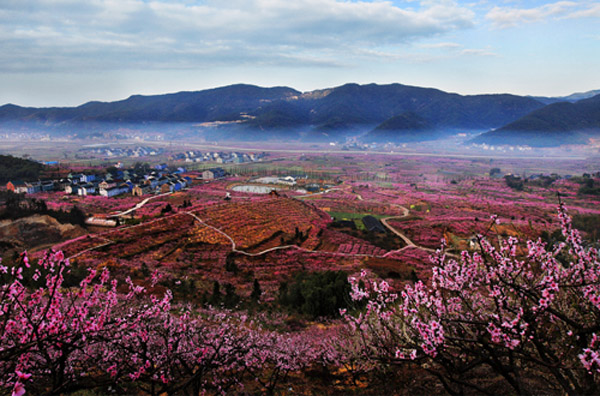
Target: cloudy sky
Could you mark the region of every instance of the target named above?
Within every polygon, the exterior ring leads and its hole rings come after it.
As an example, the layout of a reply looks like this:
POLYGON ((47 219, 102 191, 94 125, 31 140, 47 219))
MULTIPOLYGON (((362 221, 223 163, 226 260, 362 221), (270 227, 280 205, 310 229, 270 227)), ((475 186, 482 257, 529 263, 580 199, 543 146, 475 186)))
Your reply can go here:
POLYGON ((465 94, 506 92, 520 94, 556 96, 600 88, 600 2, 591 1, 481 0, 408 0, 402 1, 352 0, 0 0, 0 102, 34 106, 77 105, 90 100, 118 100, 133 94, 148 94, 202 89, 242 82, 264 86, 287 85, 303 91, 340 85, 347 82, 368 83, 398 83, 432 87, 465 94))

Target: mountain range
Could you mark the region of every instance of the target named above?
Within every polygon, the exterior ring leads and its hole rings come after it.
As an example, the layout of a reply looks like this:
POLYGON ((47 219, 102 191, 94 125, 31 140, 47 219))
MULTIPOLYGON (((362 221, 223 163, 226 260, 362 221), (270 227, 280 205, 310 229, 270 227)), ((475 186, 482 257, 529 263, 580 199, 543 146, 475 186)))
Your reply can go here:
POLYGON ((363 142, 411 141, 428 140, 462 132, 483 133, 473 141, 479 143, 491 143, 554 145, 570 142, 575 134, 582 141, 599 130, 600 96, 591 97, 594 91, 562 98, 536 98, 505 94, 483 95, 461 95, 434 89, 395 84, 383 85, 370 84, 366 85, 351 84, 303 93, 288 87, 263 88, 251 85, 240 84, 200 91, 145 96, 135 95, 124 100, 112 102, 91 102, 75 107, 30 108, 8 104, 0 107, 0 127, 4 130, 13 128, 43 130, 49 133, 85 137, 101 131, 116 130, 124 125, 162 127, 170 133, 182 131, 215 140, 230 139, 246 140, 267 139, 278 139, 311 141, 339 139, 357 135, 363 142), (552 138, 545 143, 546 135, 552 138))

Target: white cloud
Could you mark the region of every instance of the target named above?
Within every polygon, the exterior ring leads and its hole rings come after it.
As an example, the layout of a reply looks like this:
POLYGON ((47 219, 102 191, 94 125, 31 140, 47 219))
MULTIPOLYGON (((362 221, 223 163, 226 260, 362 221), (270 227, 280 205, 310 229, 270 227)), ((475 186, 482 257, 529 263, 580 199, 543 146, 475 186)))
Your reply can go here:
POLYGON ((420 44, 417 46, 421 48, 432 49, 454 49, 462 47, 460 44, 452 42, 438 42, 440 43, 420 44))
POLYGON ((454 58, 464 56, 482 56, 486 57, 493 56, 499 56, 489 48, 480 49, 476 48, 466 48, 462 45, 457 43, 451 42, 441 42, 437 43, 431 43, 419 44, 415 47, 428 50, 441 50, 435 53, 442 54, 442 58, 454 58))
POLYGON ((550 18, 557 19, 573 18, 592 17, 600 17, 600 3, 575 2, 571 1, 559 1, 552 3, 543 5, 538 7, 530 8, 494 7, 486 14, 485 18, 491 21, 494 26, 498 28, 507 28, 528 23, 544 21, 550 18))
POLYGON ((492 51, 488 49, 463 49, 460 53, 461 55, 480 56, 491 57, 495 57, 499 55, 497 54, 492 51))
POLYGON ((600 18, 600 3, 596 3, 591 5, 587 8, 576 11, 566 16, 568 18, 587 18, 591 17, 596 18, 600 18))
POLYGON ((411 4, 412 8, 401 8, 388 1, 300 0, 217 0, 195 1, 92 0, 83 2, 79 0, 5 0, 0 3, 0 25, 5 34, 0 37, 0 71, 45 67, 51 70, 70 70, 76 67, 99 68, 191 68, 235 62, 244 63, 321 64, 340 65, 336 58, 345 56, 341 49, 367 50, 392 45, 402 45, 410 40, 438 35, 448 32, 473 27, 475 15, 472 11, 450 0, 425 1, 411 4))

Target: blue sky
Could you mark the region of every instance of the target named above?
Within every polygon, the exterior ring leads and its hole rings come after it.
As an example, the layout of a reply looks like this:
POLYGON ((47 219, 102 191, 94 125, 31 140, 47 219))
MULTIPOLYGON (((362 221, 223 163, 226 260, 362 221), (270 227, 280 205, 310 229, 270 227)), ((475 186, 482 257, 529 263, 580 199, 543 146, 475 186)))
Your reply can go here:
POLYGON ((504 93, 556 96, 600 88, 600 1, 488 1, 418 0, 396 1, 280 0, 0 0, 0 102, 32 106, 77 105, 90 100, 118 100, 133 94, 149 94, 202 89, 243 82, 265 86, 287 85, 303 91, 340 85, 347 82, 368 83, 398 83, 432 87, 463 94, 504 93))

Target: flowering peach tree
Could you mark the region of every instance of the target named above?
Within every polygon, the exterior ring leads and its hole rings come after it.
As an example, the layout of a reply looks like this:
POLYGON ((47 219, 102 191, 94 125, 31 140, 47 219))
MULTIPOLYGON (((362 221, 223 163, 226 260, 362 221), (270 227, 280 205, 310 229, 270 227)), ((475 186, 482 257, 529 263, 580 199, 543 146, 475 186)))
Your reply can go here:
MULTIPOLYGON (((123 285, 112 278, 107 269, 100 271, 93 269, 76 286, 69 286, 65 281, 70 275, 70 265, 62 252, 48 252, 37 264, 31 264, 25 254, 16 266, 0 266, 0 394, 62 394, 84 389, 112 390, 119 393, 174 394, 224 393, 241 387, 250 380, 269 378, 264 386, 271 391, 282 374, 312 365, 321 354, 319 345, 306 338, 294 342, 251 321, 245 314, 213 309, 197 311, 188 306, 172 305, 171 293, 167 291, 160 299, 127 278, 123 285)), ((156 272, 150 282, 152 288, 160 278, 156 272)))
POLYGON ((353 300, 366 302, 366 310, 357 316, 345 315, 355 334, 363 359, 388 364, 417 364, 437 377, 449 393, 458 394, 467 390, 493 394, 484 378, 492 376, 500 378, 518 394, 544 392, 540 386, 547 386, 546 391, 570 394, 596 394, 600 392, 600 264, 596 248, 584 246, 578 231, 572 228, 570 218, 561 203, 559 214, 564 241, 548 247, 542 240, 527 241, 525 254, 519 252, 519 241, 514 238, 502 239, 496 247, 483 236, 479 236, 479 250, 472 253, 462 252, 459 259, 445 257, 442 247, 432 259, 434 266, 430 285, 419 282, 408 286, 399 294, 391 292, 386 281, 372 280, 365 271, 358 277, 350 278, 353 300))

